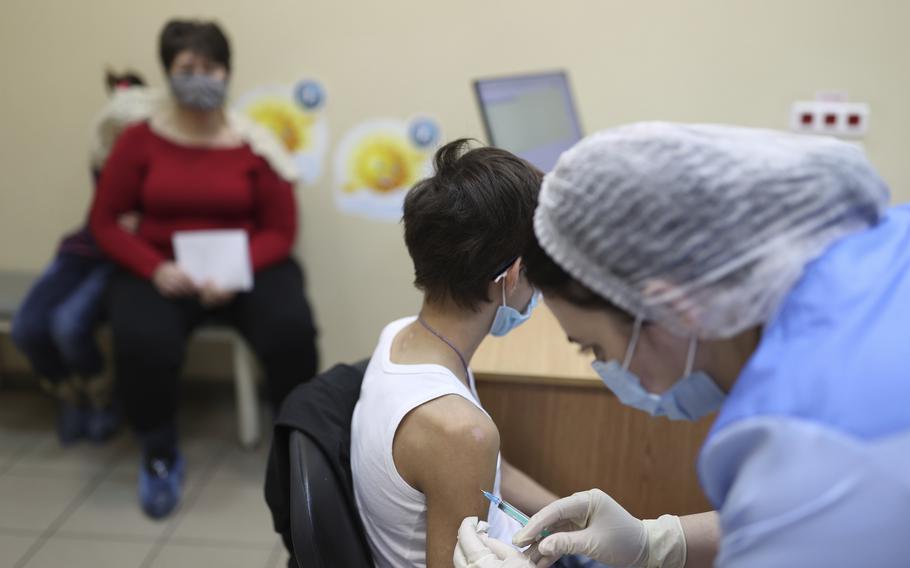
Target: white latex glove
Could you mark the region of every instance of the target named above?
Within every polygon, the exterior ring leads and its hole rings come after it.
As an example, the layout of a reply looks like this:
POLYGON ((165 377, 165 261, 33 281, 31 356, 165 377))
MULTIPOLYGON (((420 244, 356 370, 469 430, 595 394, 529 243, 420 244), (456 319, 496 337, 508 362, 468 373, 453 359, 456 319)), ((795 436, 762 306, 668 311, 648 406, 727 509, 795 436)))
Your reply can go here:
POLYGON ((607 494, 597 488, 553 502, 531 518, 527 526, 514 535, 513 542, 518 546, 531 545, 545 528, 554 533, 540 540, 537 546, 539 553, 546 558, 558 558, 566 554, 581 554, 611 566, 642 568, 683 568, 686 556, 685 536, 677 516, 665 515, 656 520, 641 521, 633 516, 607 494))
POLYGON ((487 536, 486 531, 488 527, 486 522, 478 521, 478 517, 468 517, 463 520, 458 531, 458 540, 453 557, 453 563, 456 568, 535 568, 534 564, 518 551, 507 544, 487 536))

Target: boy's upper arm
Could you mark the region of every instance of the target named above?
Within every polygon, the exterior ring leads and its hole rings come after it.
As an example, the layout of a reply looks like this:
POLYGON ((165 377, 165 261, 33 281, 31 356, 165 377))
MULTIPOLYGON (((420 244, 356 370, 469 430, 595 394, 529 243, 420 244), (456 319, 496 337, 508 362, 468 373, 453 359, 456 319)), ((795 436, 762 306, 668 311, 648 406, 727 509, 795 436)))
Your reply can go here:
POLYGON ((485 520, 490 504, 483 496, 481 490, 493 491, 499 448, 499 433, 488 416, 470 402, 457 395, 448 395, 429 402, 412 411, 401 423, 395 437, 393 452, 396 467, 405 480, 427 497, 427 531, 426 556, 428 568, 451 565, 459 525, 465 517, 476 516, 485 520))

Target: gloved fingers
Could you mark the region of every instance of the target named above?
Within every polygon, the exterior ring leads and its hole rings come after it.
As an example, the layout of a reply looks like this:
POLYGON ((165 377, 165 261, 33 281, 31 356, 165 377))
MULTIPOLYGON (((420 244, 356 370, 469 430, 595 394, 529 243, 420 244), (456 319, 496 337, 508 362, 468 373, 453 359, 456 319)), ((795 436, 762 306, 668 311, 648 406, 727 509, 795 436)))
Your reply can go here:
POLYGON ((590 492, 580 492, 554 502, 548 505, 532 516, 527 525, 513 536, 513 543, 517 546, 526 546, 537 540, 538 535, 545 529, 555 526, 562 521, 569 521, 576 526, 582 528, 586 525, 590 507, 590 492))
POLYGON ((456 568, 469 568, 469 564, 459 544, 456 545, 453 555, 453 566, 456 568))
POLYGON ((542 555, 538 550, 539 543, 534 543, 523 552, 529 558, 536 568, 547 568, 557 561, 559 557, 551 557, 542 555))
POLYGON ((523 554, 511 546, 494 538, 482 534, 478 536, 482 542, 500 559, 515 558, 521 558, 523 554))
POLYGON ((554 557, 558 558, 564 555, 571 554, 583 554, 588 556, 592 556, 592 540, 591 529, 585 529, 580 531, 562 532, 553 534, 541 540, 538 544, 538 550, 541 555, 548 557, 554 557))
POLYGON ((462 522, 458 531, 458 540, 456 546, 456 552, 461 551, 467 565, 475 563, 483 557, 495 555, 481 538, 477 530, 478 526, 478 517, 467 517, 462 522))

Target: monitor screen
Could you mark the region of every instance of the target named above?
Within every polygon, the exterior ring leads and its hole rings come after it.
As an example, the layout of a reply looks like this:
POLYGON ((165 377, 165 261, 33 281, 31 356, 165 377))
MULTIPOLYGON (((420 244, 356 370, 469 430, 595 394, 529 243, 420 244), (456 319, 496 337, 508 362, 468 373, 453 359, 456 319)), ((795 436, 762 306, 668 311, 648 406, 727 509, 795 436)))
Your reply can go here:
POLYGON ((545 172, 549 172, 554 166, 560 154, 581 139, 582 131, 575 109, 567 77, 564 71, 498 78, 485 79, 474 81, 475 91, 489 141, 491 145, 508 150, 527 160, 545 172))

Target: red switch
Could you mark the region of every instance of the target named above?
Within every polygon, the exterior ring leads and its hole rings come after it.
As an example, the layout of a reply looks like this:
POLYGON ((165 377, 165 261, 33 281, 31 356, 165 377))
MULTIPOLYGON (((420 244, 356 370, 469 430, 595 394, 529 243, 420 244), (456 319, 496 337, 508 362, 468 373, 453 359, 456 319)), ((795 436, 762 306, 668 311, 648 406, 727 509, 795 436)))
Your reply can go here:
POLYGON ((802 114, 800 118, 801 124, 805 126, 811 126, 814 121, 814 114, 806 112, 802 114))
POLYGON ((829 113, 824 116, 824 121, 826 126, 832 126, 830 127, 836 126, 837 122, 837 115, 833 113, 829 113))
POLYGON ((858 114, 850 114, 848 117, 847 122, 850 127, 855 128, 859 127, 861 123, 861 116, 858 114))

